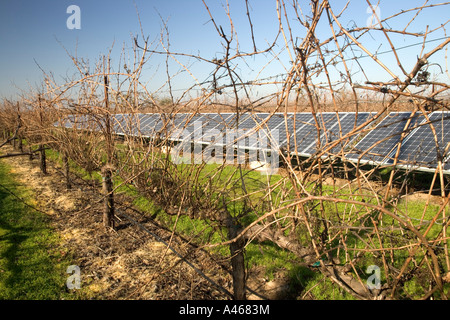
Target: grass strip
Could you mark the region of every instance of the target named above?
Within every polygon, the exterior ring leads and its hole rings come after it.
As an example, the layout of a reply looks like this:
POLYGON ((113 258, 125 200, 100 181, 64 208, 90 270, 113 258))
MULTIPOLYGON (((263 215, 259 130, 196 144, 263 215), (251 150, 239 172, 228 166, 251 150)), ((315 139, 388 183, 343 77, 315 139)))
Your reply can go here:
POLYGON ((49 216, 32 208, 33 200, 31 192, 17 182, 11 168, 4 163, 0 161, 0 300, 50 300, 69 299, 74 295, 66 289, 66 280, 69 275, 65 273, 69 262, 69 253, 61 245, 61 239, 55 230, 51 227, 49 216))

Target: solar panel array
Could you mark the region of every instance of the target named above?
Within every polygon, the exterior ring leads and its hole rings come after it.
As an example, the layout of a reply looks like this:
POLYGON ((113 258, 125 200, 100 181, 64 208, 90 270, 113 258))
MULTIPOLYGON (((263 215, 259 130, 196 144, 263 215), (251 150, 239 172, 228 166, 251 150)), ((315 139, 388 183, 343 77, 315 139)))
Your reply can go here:
MULTIPOLYGON (((440 160, 445 170, 450 170, 450 162, 448 161, 448 153, 450 146, 450 113, 446 112, 434 112, 427 118, 421 116, 422 120, 401 145, 398 160, 398 165, 413 168, 437 168, 438 164, 438 160, 440 160)), ((393 163, 395 154, 390 154, 387 163, 393 163)))
MULTIPOLYGON (((116 135, 140 136, 151 139, 166 139, 170 141, 219 146, 250 150, 274 150, 306 157, 316 156, 327 157, 335 155, 345 156, 347 160, 357 163, 379 165, 392 165, 419 170, 435 170, 441 162, 445 173, 450 174, 450 163, 448 155, 450 147, 450 112, 433 112, 426 116, 421 113, 403 112, 392 112, 374 126, 376 113, 366 112, 324 112, 315 114, 309 113, 245 113, 241 114, 229 113, 210 113, 196 114, 180 113, 172 115, 168 114, 115 114, 111 116, 113 130, 116 135)), ((101 121, 83 116, 70 115, 60 125, 67 128, 74 127, 79 129, 98 130, 102 127, 101 121)))
POLYGON ((364 163, 373 163, 371 164, 383 163, 399 142, 401 138, 401 134, 411 128, 418 120, 418 116, 411 116, 411 112, 392 112, 387 116, 372 130, 360 141, 356 145, 354 149, 354 153, 348 153, 346 158, 364 163))

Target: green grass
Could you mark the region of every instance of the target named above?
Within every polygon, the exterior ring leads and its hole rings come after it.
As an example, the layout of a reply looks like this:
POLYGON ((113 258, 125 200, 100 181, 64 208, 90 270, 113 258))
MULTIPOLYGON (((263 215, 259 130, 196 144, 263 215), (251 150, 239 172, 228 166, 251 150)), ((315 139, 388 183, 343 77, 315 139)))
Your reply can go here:
POLYGON ((4 187, 0 187, 0 299, 17 300, 44 300, 71 299, 77 295, 66 290, 65 282, 69 274, 65 273, 67 267, 70 263, 70 253, 61 246, 61 240, 56 232, 50 225, 48 216, 31 208, 11 194, 11 191, 28 203, 32 203, 32 194, 14 180, 14 176, 7 165, 0 162, 0 184, 4 187))

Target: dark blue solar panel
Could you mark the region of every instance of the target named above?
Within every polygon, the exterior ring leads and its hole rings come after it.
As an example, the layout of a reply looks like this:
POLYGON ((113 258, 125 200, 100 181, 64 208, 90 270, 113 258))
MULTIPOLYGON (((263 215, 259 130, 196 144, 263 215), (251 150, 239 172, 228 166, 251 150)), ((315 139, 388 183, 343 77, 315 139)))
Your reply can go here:
MULTIPOLYGON (((306 141, 313 141, 301 152, 305 154, 311 155, 323 149, 323 146, 333 141, 334 136, 338 137, 339 133, 339 124, 341 119, 345 119, 348 115, 347 113, 340 114, 332 113, 320 113, 316 116, 320 129, 320 135, 318 139, 318 133, 316 128, 314 128, 314 133, 310 135, 311 139, 305 140, 305 143, 309 143, 306 141), (320 148, 318 151, 319 143, 320 141, 320 148)), ((317 122, 313 121, 314 125, 317 122)))
MULTIPOLYGON (((448 145, 450 142, 450 113, 446 112, 433 112, 429 117, 430 122, 421 117, 423 120, 417 128, 412 131, 408 138, 403 141, 398 158, 398 164, 410 167, 437 168, 438 150, 444 160, 448 152, 448 145), (433 125, 436 134, 435 136, 430 126, 433 125)), ((395 150, 394 149, 386 163, 394 163, 395 150)), ((450 169, 448 162, 444 166, 445 169, 450 169)))
POLYGON ((198 114, 187 114, 186 116, 176 123, 174 123, 176 129, 186 130, 192 132, 193 132, 194 128, 197 128, 207 122, 207 117, 205 117, 205 115, 196 113, 198 114))
POLYGON ((171 125, 169 135, 170 139, 175 140, 193 141, 193 139, 199 141, 202 134, 202 124, 205 123, 205 115, 196 113, 198 114, 180 114, 169 124, 171 125))
MULTIPOLYGON (((248 149, 252 143, 252 140, 248 138, 257 131, 259 126, 269 114, 267 113, 261 114, 241 113, 238 118, 236 114, 231 114, 225 119, 220 122, 216 129, 224 133, 224 136, 217 143, 217 138, 215 144, 221 144, 235 147, 243 149, 248 149)), ((206 141, 210 139, 210 137, 206 137, 206 141)))
MULTIPOLYGON (((257 122, 257 132, 252 134, 252 139, 248 141, 249 149, 257 149, 268 150, 274 148, 279 148, 280 144, 280 132, 283 131, 285 132, 285 119, 287 119, 284 114, 278 113, 271 114, 267 113, 260 113, 255 115, 255 119, 257 122)), ((286 140, 284 133, 284 137, 283 141, 286 140)))
POLYGON ((111 116, 111 120, 113 128, 113 132, 116 134, 124 134, 121 124, 122 116, 122 114, 115 114, 111 116))
POLYGON ((266 147, 268 145, 267 140, 267 135, 268 131, 265 126, 266 121, 270 115, 269 113, 258 113, 254 114, 250 114, 250 117, 246 119, 243 123, 239 125, 239 132, 243 136, 239 137, 241 146, 243 145, 245 149, 252 148, 266 147))
MULTIPOLYGON (((281 129, 282 130, 286 128, 285 127, 287 117, 283 114, 273 114, 268 120, 263 128, 270 131, 277 131, 279 137, 281 129)), ((281 139, 280 137, 278 142, 279 144, 281 143, 281 139)))
POLYGON ((154 126, 154 124, 157 118, 157 116, 153 114, 142 114, 140 117, 140 131, 142 135, 148 137, 153 136, 154 126))
POLYGON ((138 124, 140 122, 139 119, 139 114, 122 114, 118 115, 115 115, 112 120, 114 120, 112 122, 114 125, 115 133, 118 133, 132 136, 136 136, 140 134, 140 128, 138 124))
POLYGON ((235 114, 231 113, 222 113, 224 114, 219 114, 219 117, 214 118, 214 120, 209 122, 210 126, 211 124, 211 129, 215 129, 225 133, 228 128, 230 128, 235 125, 235 114))
POLYGON ((154 123, 153 136, 155 136, 161 133, 165 127, 166 127, 169 120, 166 114, 158 114, 156 118, 154 123))
POLYGON ((297 144, 300 141, 301 133, 298 132, 308 132, 313 126, 311 122, 314 121, 313 117, 311 113, 291 113, 286 117, 285 122, 281 124, 278 128, 279 139, 280 143, 280 147, 286 150, 291 153, 295 151, 295 143, 297 140, 297 144))
POLYGON ((197 142, 208 144, 213 142, 217 144, 223 145, 225 140, 224 139, 227 128, 228 122, 229 120, 231 123, 232 114, 202 114, 201 118, 196 118, 189 122, 188 131, 192 133, 192 139, 197 142))
POLYGON ((195 121, 195 119, 200 118, 201 118, 201 115, 197 114, 191 114, 180 113, 173 115, 170 120, 170 124, 173 128, 168 128, 168 130, 179 129, 183 129, 188 125, 189 121, 195 121))
POLYGON ((172 114, 166 113, 168 114, 162 114, 161 121, 156 124, 158 129, 157 130, 159 137, 163 138, 170 137, 170 135, 174 132, 174 128, 179 127, 183 121, 186 116, 185 114, 172 114))
POLYGON ((221 115, 211 117, 204 126, 203 131, 203 142, 210 142, 216 145, 220 145, 222 146, 226 144, 226 136, 227 130, 231 130, 228 126, 232 119, 234 114, 219 114, 221 115))
MULTIPOLYGON (((235 113, 214 114, 120 114, 110 115, 114 133, 119 134, 152 137, 160 136, 175 140, 171 133, 178 130, 188 134, 187 139, 204 144, 230 146, 245 149, 270 149, 274 147, 283 147, 294 153, 296 149, 301 156, 308 156, 319 152, 349 133, 355 128, 366 122, 371 126, 374 113, 364 112, 342 112, 338 113, 317 113, 316 117, 320 130, 317 130, 316 122, 311 113, 255 113, 240 113, 238 122, 235 113), (257 130, 261 139, 255 140, 257 130), (318 141, 322 147, 317 151, 318 141)), ((444 169, 450 172, 450 112, 434 112, 428 116, 436 132, 437 144, 429 123, 420 112, 411 117, 412 112, 392 112, 356 143, 360 136, 357 132, 339 142, 328 152, 332 155, 345 150, 348 160, 387 164, 392 164, 401 138, 401 133, 405 132, 398 158, 397 165, 420 170, 425 169, 436 169, 438 150, 442 157, 444 169), (409 127, 405 126, 410 118, 409 127)), ((69 115, 57 125, 64 127, 98 131, 104 128, 105 117, 94 118, 88 115, 69 115)))
POLYGON ((249 113, 244 116, 240 116, 239 122, 238 129, 241 129, 245 131, 248 131, 253 129, 260 123, 270 115, 266 113, 252 114, 250 114, 249 113))
POLYGON ((422 119, 418 113, 411 117, 411 112, 392 112, 387 116, 360 141, 356 144, 351 153, 346 154, 348 159, 357 161, 378 163, 382 163, 398 144, 401 138, 402 133, 406 128, 405 132, 410 133, 411 128, 414 128, 422 119), (406 126, 410 117, 411 119, 408 128, 406 126))
MULTIPOLYGON (((320 151, 326 149, 328 145, 330 145, 345 136, 357 127, 369 120, 372 115, 370 112, 342 112, 338 113, 338 117, 334 117, 325 123, 325 129, 320 137, 321 147, 320 151)), ((324 156, 328 154, 335 155, 341 152, 347 145, 351 145, 358 133, 356 133, 351 136, 346 138, 341 141, 334 147, 330 150, 324 156)), ((317 142, 304 152, 308 154, 313 154, 317 152, 317 142)))
POLYGON ((324 132, 327 125, 335 124, 337 120, 336 119, 336 113, 316 113, 316 121, 312 114, 307 114, 310 120, 306 124, 296 131, 295 135, 290 139, 290 152, 296 152, 303 156, 307 155, 311 155, 310 148, 317 146, 317 142, 321 134, 324 132), (317 123, 320 129, 318 132, 317 128, 317 123))

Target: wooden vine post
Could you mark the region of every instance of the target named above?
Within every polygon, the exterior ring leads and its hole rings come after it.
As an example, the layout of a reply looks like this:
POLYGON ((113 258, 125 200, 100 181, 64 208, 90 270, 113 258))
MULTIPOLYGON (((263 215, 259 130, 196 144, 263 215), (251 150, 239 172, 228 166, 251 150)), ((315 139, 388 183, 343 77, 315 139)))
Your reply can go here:
POLYGON ((103 214, 103 223, 105 227, 114 228, 114 197, 113 190, 112 175, 113 169, 107 165, 102 168, 102 185, 103 195, 105 196, 103 214))
MULTIPOLYGON (((112 138, 111 123, 109 114, 108 81, 108 77, 105 73, 104 78, 105 109, 105 129, 104 134, 106 145, 106 150, 107 156, 106 165, 101 169, 102 175, 102 189, 104 197, 103 223, 105 228, 114 228, 114 198, 112 176, 113 170, 113 166, 111 165, 111 161, 113 157, 113 143, 112 138)), ((109 71, 109 65, 108 67, 108 73, 109 71)))
POLYGON ((227 212, 226 213, 225 224, 228 231, 228 239, 233 241, 231 242, 229 247, 230 251, 232 269, 233 289, 233 296, 234 300, 246 300, 246 285, 245 262, 244 251, 245 241, 243 237, 237 238, 240 232, 240 228, 235 219, 227 212))
POLYGON ((67 190, 70 190, 72 186, 71 187, 70 173, 69 158, 66 152, 65 151, 63 158, 64 169, 64 173, 66 181, 66 186, 67 190))
MULTIPOLYGON (((43 174, 47 174, 47 168, 46 159, 45 146, 41 143, 40 145, 39 143, 40 155, 40 169, 43 174)), ((38 97, 39 111, 39 119, 41 127, 42 127, 43 123, 43 115, 41 99, 41 95, 39 93, 38 97)))

